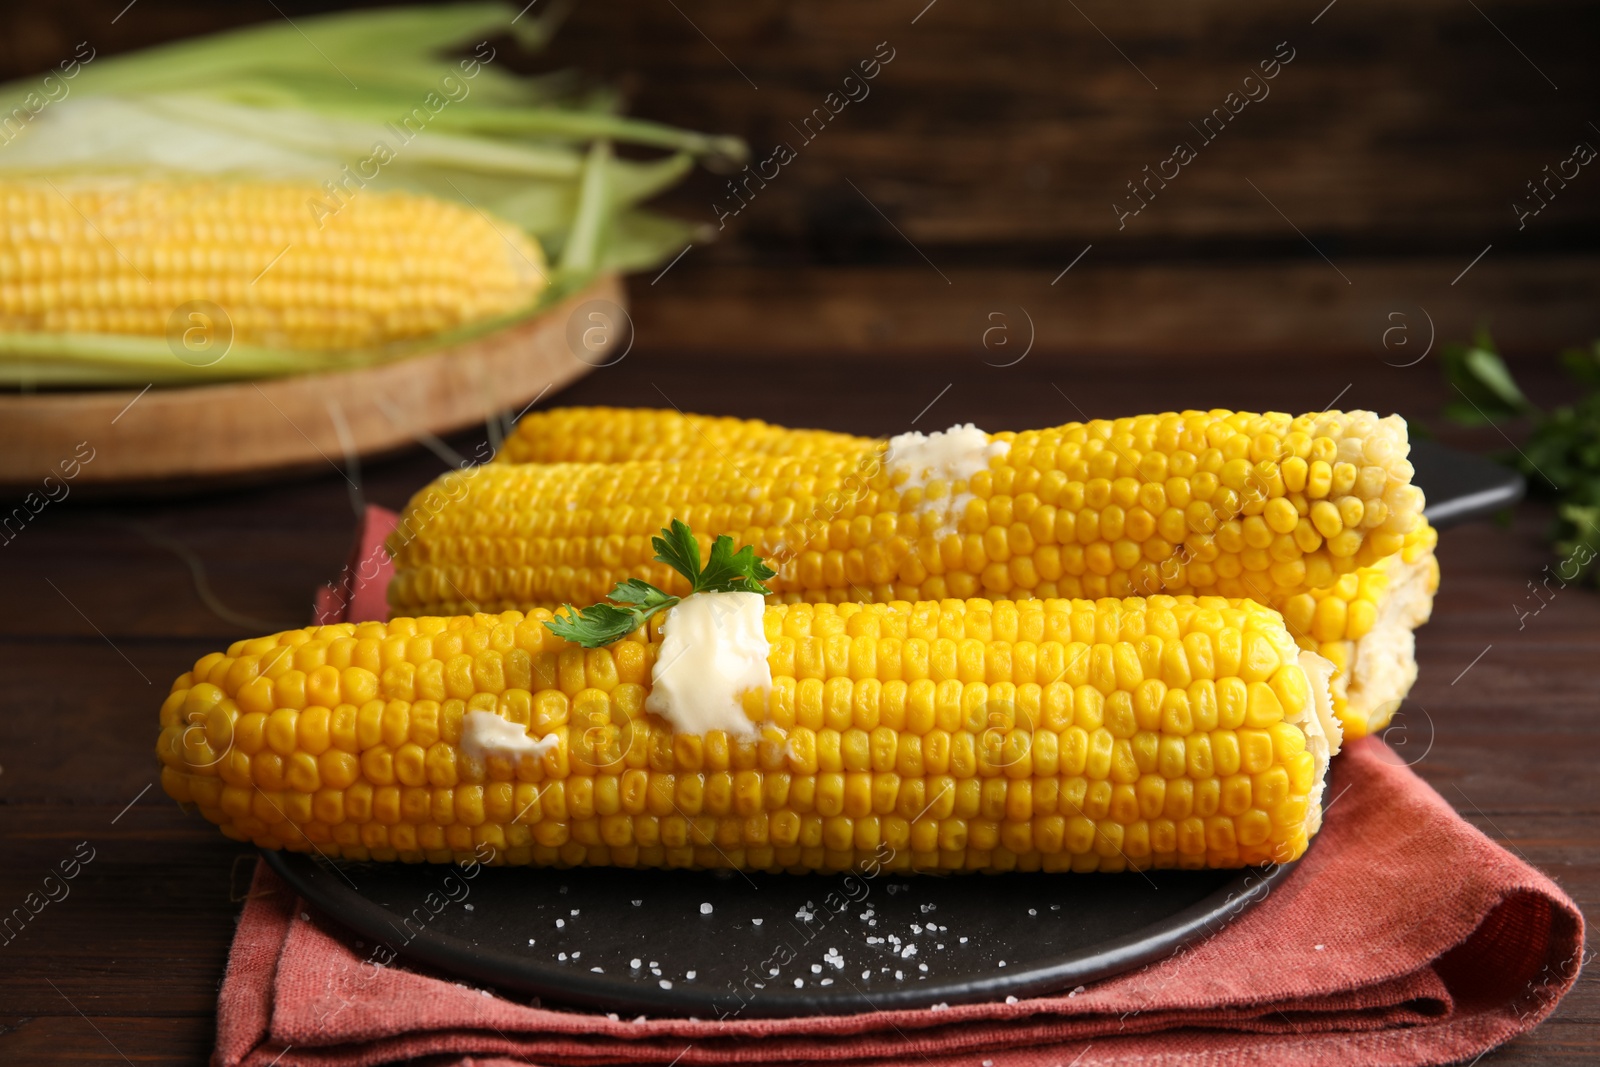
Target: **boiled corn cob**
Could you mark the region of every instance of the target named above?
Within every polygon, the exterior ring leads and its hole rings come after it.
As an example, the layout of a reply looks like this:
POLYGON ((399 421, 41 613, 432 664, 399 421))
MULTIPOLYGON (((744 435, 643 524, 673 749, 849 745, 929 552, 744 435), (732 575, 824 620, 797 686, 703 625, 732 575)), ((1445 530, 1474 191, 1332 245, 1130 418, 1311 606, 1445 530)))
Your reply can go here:
POLYGON ((871 444, 867 439, 829 431, 788 429, 757 420, 682 414, 672 409, 633 409, 602 407, 565 407, 530 413, 521 419, 495 459, 502 462, 623 462, 633 460, 675 461, 720 456, 734 458, 747 454, 792 456, 809 455, 871 444))
MULTIPOLYGON (((1328 589, 1275 596, 1269 604, 1283 613, 1300 646, 1320 653, 1338 667, 1331 684, 1333 703, 1347 737, 1359 737, 1385 728, 1417 677, 1412 630, 1428 621, 1440 573, 1433 551, 1438 533, 1424 521, 1407 534, 1401 552, 1342 576, 1328 589)), ((501 460, 546 462, 568 460, 617 462, 692 458, 709 450, 797 456, 836 446, 845 435, 783 429, 753 420, 718 419, 660 409, 566 408, 526 415, 500 455, 501 460)))
POLYGON ((1333 704, 1347 738, 1356 738, 1384 729, 1417 678, 1414 630, 1428 620, 1441 575, 1434 551, 1438 538, 1433 527, 1424 523, 1408 534, 1401 553, 1342 577, 1331 587, 1282 598, 1275 603, 1301 647, 1321 654, 1338 668, 1331 685, 1333 704))
POLYGON ((780 569, 772 589, 787 601, 905 601, 973 597, 1100 597, 1170 592, 1270 599, 1320 587, 1396 552, 1419 520, 1423 494, 1411 484, 1404 423, 1363 412, 1290 415, 1191 411, 988 436, 966 427, 928 438, 914 435, 801 456, 749 456, 603 464, 493 464, 447 475, 413 499, 389 545, 398 566, 388 596, 398 614, 448 614, 596 602, 622 577, 640 576, 674 593, 684 592, 683 580, 650 559, 649 536, 673 516, 683 517, 702 534, 731 533, 780 569), (964 451, 951 459, 946 445, 965 440, 964 451))
POLYGON ((677 733, 644 708, 662 638, 662 617, 612 646, 583 650, 546 630, 549 611, 316 626, 242 642, 202 658, 175 682, 162 708, 158 749, 164 789, 241 841, 349 860, 466 861, 492 850, 494 863, 816 871, 879 865, 892 870, 1101 870, 1226 867, 1296 859, 1319 826, 1325 766, 1341 735, 1327 702, 1327 663, 1297 647, 1276 612, 1249 601, 1161 597, 1141 600, 768 605, 762 616, 773 688, 743 697, 758 737, 677 733), (549 747, 539 755, 473 757, 462 745, 464 715, 489 711, 549 747))
POLYGON ((335 195, 312 183, 66 178, 50 180, 0 179, 0 332, 101 333, 156 336, 191 326, 175 309, 191 301, 209 301, 224 309, 237 344, 299 349, 355 349, 420 337, 529 306, 547 283, 542 252, 517 227, 434 197, 361 190, 335 195))

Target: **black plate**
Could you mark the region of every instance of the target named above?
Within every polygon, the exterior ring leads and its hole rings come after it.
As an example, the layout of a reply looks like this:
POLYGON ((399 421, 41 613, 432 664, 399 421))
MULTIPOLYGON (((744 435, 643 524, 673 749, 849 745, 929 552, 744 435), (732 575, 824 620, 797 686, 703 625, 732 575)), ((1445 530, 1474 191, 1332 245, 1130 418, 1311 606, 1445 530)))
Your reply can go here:
POLYGON ((1484 458, 1448 447, 1431 440, 1413 440, 1409 457, 1415 469, 1414 482, 1424 490, 1427 500, 1425 515, 1434 526, 1445 526, 1491 514, 1518 502, 1525 492, 1525 481, 1520 474, 1484 458))
POLYGON ((269 852, 264 860, 307 900, 370 942, 357 951, 381 960, 394 953, 488 985, 538 995, 546 1000, 628 1014, 791 1016, 930 1006, 1060 991, 1138 967, 1219 930, 1270 891, 1295 865, 1240 871, 1159 871, 1110 875, 1029 874, 898 877, 747 875, 708 872, 601 869, 476 869, 473 878, 450 866, 330 863, 298 854, 269 852))
MULTIPOLYGON (((768 1016, 837 1013, 974 1001, 1058 991, 1133 969, 1219 929, 1269 891, 1292 868, 1083 876, 1031 874, 876 879, 717 874, 677 871, 479 869, 473 878, 445 866, 333 865, 296 854, 265 853, 266 861, 309 901, 374 944, 362 950, 383 959, 390 952, 487 984, 568 1004, 626 1013, 768 1016)), ((1520 499, 1525 483, 1514 471, 1430 441, 1416 441, 1411 456, 1432 523, 1445 525, 1494 512, 1520 499)))

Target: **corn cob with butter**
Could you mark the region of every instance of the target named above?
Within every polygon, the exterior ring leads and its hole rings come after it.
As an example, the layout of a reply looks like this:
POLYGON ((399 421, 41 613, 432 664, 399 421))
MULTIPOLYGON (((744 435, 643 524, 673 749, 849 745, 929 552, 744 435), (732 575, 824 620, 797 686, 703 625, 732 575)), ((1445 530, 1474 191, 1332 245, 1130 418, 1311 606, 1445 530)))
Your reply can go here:
MULTIPOLYGON (((1440 577, 1434 551, 1438 533, 1422 521, 1406 536, 1401 552, 1342 576, 1329 588, 1274 597, 1268 603, 1281 612, 1301 646, 1319 652, 1338 667, 1332 683, 1333 705, 1348 738, 1383 730, 1416 678, 1413 630, 1427 621, 1440 577)), ((866 439, 815 431, 782 429, 759 421, 707 417, 670 410, 573 407, 554 409, 525 416, 498 459, 511 462, 579 460, 615 462, 684 459, 708 452, 800 456, 834 446, 841 440, 867 445, 866 439)))
POLYGON ((547 630, 548 611, 311 627, 247 641, 204 657, 175 682, 161 710, 162 786, 236 840, 349 860, 463 861, 492 848, 495 863, 818 871, 881 863, 890 870, 1102 870, 1225 867, 1296 859, 1319 826, 1326 764, 1341 735, 1327 702, 1327 663, 1297 646, 1275 611, 1249 601, 1179 598, 762 606, 758 593, 696 594, 610 647, 581 649, 547 630), (666 631, 690 602, 714 596, 748 597, 771 687, 746 691, 733 711, 743 729, 685 732, 649 710, 666 631))
POLYGON ((1423 495, 1413 484, 1403 421, 1362 412, 1291 415, 1189 411, 992 435, 967 427, 795 456, 754 455, 600 464, 493 464, 445 476, 413 499, 389 545, 398 567, 388 593, 398 614, 447 614, 595 601, 626 575, 639 575, 680 593, 667 569, 650 563, 649 534, 675 514, 702 531, 733 533, 779 568, 773 590, 787 601, 876 601, 956 598, 1101 597, 1169 592, 1273 599, 1321 587, 1397 552, 1420 519, 1423 495))
POLYGON ((58 180, 0 179, 0 332, 164 335, 176 308, 201 299, 224 308, 237 344, 316 350, 358 349, 421 337, 530 306, 547 283, 543 253, 519 228, 469 208, 428 196, 363 190, 342 200, 314 183, 64 177, 58 180))

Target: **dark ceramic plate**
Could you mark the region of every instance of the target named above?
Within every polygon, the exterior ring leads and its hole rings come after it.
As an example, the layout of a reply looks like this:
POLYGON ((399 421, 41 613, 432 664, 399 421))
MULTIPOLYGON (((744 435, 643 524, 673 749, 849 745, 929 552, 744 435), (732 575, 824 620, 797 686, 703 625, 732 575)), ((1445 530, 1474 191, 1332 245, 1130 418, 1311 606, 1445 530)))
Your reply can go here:
POLYGON ((1445 526, 1492 514, 1519 501, 1525 492, 1525 481, 1521 475, 1492 461, 1427 440, 1413 440, 1409 457, 1415 467, 1414 482, 1423 488, 1427 497, 1426 516, 1434 526, 1445 526))
POLYGON ((1218 930, 1266 895, 1295 865, 1244 871, 1160 871, 1099 876, 1028 874, 899 877, 744 875, 721 872, 478 868, 470 873, 440 866, 329 863, 298 854, 264 853, 265 860, 308 900, 370 942, 362 952, 394 953, 503 990, 535 994, 547 1000, 631 1015, 784 1016, 920 1007, 1059 991, 1132 969, 1218 930))
MULTIPOLYGON (((1218 930, 1266 894, 1290 869, 1071 876, 1034 874, 912 878, 796 877, 672 871, 480 869, 470 878, 450 867, 328 864, 300 855, 269 853, 265 860, 309 901, 374 944, 364 951, 389 952, 505 990, 538 995, 551 1001, 622 1013, 769 1016, 851 1012, 982 1000, 1063 990, 1132 969, 1218 930)), ((1440 526, 1495 512, 1521 498, 1521 476, 1485 460, 1421 440, 1411 451, 1417 480, 1427 493, 1429 519, 1440 526)))

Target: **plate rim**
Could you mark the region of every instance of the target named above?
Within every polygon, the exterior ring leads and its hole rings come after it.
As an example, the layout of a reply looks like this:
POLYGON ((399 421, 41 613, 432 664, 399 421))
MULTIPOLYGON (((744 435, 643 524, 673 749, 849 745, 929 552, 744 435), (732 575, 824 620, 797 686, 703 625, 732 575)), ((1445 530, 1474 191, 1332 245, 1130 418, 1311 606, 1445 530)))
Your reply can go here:
MULTIPOLYGON (((860 990, 797 993, 780 989, 745 999, 735 1012, 725 1012, 716 1001, 732 999, 719 987, 674 983, 671 989, 619 975, 599 975, 517 958, 474 947, 458 937, 425 927, 402 947, 390 946, 397 956, 495 988, 533 995, 555 1007, 680 1017, 786 1018, 924 1009, 933 1005, 992 1001, 1007 995, 1031 996, 1054 992, 1127 973, 1192 944, 1208 930, 1220 931, 1269 896, 1299 866, 1299 861, 1237 869, 1236 876, 1193 904, 1144 927, 1078 951, 1040 959, 1018 970, 922 983, 869 996, 860 990)), ((262 860, 297 893, 333 921, 365 937, 390 945, 395 914, 326 869, 334 863, 303 852, 258 849, 262 860)), ((1135 872, 1092 874, 1062 872, 1060 878, 1132 877, 1135 872)))

